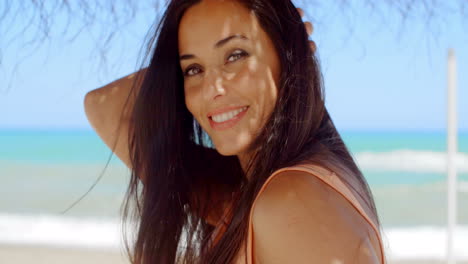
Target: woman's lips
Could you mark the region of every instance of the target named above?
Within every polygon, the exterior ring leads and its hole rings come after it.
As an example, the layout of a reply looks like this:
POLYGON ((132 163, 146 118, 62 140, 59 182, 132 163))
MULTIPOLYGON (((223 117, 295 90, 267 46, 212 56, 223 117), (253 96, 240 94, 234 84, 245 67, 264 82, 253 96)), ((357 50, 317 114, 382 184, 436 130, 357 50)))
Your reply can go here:
MULTIPOLYGON (((244 117, 247 112, 249 108, 247 105, 247 108, 230 119, 226 121, 222 122, 215 122, 210 115, 209 119, 210 125, 213 130, 217 130, 219 131, 228 129, 233 127, 234 126, 244 117)), ((236 109, 235 107, 234 110, 236 109)))
POLYGON ((216 115, 228 112, 239 109, 245 107, 249 107, 247 106, 230 106, 232 107, 219 108, 215 110, 208 113, 207 116, 208 117, 210 118, 211 117, 214 115, 216 115))

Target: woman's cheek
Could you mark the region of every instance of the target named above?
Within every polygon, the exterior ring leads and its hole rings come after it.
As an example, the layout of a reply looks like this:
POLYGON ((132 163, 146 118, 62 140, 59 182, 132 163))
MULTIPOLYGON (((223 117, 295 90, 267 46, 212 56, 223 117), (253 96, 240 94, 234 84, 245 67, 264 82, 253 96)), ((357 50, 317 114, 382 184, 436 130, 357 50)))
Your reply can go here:
POLYGON ((192 89, 193 87, 186 86, 184 89, 185 101, 186 106, 189 111, 196 117, 195 113, 196 107, 196 102, 197 100, 195 92, 194 94, 194 89, 192 89))
POLYGON ((235 84, 234 86, 237 90, 241 90, 244 92, 252 92, 252 88, 254 81, 255 83, 256 75, 256 71, 251 68, 249 63, 244 63, 238 67, 235 76, 231 81, 235 84))
POLYGON ((189 111, 197 122, 201 125, 204 130, 208 129, 208 124, 206 123, 207 121, 204 117, 203 111, 204 107, 203 101, 203 97, 201 93, 202 88, 200 90, 198 85, 195 85, 191 86, 186 86, 185 89, 185 100, 186 106, 189 111))

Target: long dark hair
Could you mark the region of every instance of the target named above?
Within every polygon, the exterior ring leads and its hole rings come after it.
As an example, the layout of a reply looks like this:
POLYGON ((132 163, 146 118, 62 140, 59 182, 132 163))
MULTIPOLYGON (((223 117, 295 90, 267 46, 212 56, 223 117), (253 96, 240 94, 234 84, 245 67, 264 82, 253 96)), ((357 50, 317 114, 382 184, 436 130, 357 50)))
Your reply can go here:
POLYGON ((308 44, 308 35, 299 14, 290 0, 238 0, 254 13, 262 28, 272 40, 280 60, 281 74, 276 105, 264 128, 250 146, 253 156, 244 172, 236 156, 222 156, 212 149, 210 140, 185 106, 182 72, 180 68, 177 44, 179 23, 185 11, 201 0, 171 0, 150 41, 151 59, 135 101, 129 130, 129 148, 132 165, 132 174, 124 205, 123 218, 125 222, 130 217, 134 220, 136 232, 131 250, 126 241, 126 249, 133 264, 166 263, 231 263, 246 240, 249 215, 253 201, 268 177, 276 170, 304 162, 311 162, 332 170, 355 191, 376 221, 375 225, 380 226, 372 194, 363 176, 342 140, 325 107, 322 78, 318 63, 308 44), (208 214, 215 211, 222 211, 225 204, 231 205, 232 216, 225 232, 217 243, 208 247, 209 240, 214 228, 207 221, 208 214))

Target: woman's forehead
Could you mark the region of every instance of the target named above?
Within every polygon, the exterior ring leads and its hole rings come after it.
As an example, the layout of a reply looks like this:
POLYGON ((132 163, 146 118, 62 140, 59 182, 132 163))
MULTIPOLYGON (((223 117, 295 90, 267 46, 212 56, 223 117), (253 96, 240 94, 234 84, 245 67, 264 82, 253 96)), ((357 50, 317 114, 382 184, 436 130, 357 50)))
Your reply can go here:
POLYGON ((212 46, 220 40, 235 34, 241 34, 250 39, 258 38, 259 28, 257 20, 254 14, 249 10, 238 2, 234 1, 206 0, 193 6, 186 11, 181 20, 179 27, 179 49, 181 52, 187 49, 202 45, 208 45, 212 46))

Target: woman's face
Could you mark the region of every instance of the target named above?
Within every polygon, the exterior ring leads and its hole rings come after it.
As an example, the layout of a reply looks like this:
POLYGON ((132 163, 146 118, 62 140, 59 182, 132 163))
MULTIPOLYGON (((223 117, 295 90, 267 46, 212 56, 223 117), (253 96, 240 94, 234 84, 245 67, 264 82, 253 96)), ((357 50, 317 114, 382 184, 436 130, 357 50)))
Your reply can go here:
POLYGON ((218 152, 223 155, 244 155, 247 147, 261 130, 273 110, 276 103, 280 69, 279 60, 272 42, 260 26, 254 14, 238 2, 230 0, 205 0, 188 9, 183 16, 179 28, 179 44, 180 63, 184 78, 185 104, 194 117, 211 138, 218 152))

